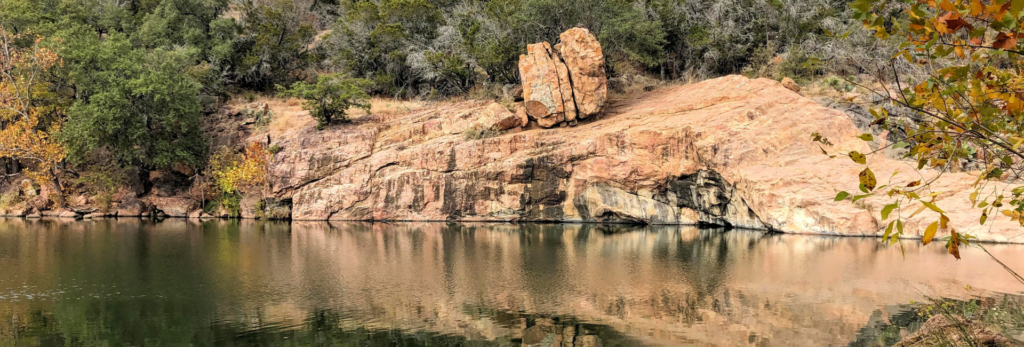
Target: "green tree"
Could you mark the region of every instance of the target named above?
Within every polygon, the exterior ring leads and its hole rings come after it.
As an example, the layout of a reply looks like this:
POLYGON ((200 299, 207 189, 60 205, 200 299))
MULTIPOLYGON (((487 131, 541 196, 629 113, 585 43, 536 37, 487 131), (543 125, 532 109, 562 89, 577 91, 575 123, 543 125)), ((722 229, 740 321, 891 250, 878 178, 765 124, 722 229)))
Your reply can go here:
POLYGON ((108 151, 113 155, 113 160, 123 164, 167 169, 176 162, 198 167, 207 150, 200 126, 201 112, 198 97, 201 85, 184 72, 194 61, 194 53, 188 50, 146 49, 133 48, 126 35, 114 33, 101 40, 99 34, 86 30, 74 30, 63 36, 65 44, 63 55, 66 63, 65 76, 76 92, 76 101, 68 111, 68 118, 62 134, 72 162, 82 163, 90 159, 92 154, 108 151))
POLYGON ((298 1, 282 0, 261 1, 246 1, 240 7, 243 17, 240 23, 242 35, 234 43, 236 50, 233 57, 236 82, 243 86, 261 90, 272 88, 275 84, 286 83, 296 80, 315 57, 311 48, 317 34, 315 23, 310 21, 312 15, 298 1))
POLYGON ((335 74, 318 76, 316 84, 310 84, 303 81, 294 82, 289 89, 279 85, 277 87, 282 96, 304 99, 303 109, 309 111, 311 116, 318 121, 317 129, 321 130, 335 119, 347 121, 346 116, 347 110, 354 106, 370 113, 369 97, 364 90, 372 83, 364 79, 348 78, 335 74))

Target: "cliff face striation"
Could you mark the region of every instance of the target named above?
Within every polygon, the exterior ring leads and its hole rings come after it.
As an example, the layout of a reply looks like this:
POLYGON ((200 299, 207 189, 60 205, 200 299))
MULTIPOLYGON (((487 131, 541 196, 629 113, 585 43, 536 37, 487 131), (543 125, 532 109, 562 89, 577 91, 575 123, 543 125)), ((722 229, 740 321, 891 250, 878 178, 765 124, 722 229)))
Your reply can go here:
MULTIPOLYGON (((771 80, 729 76, 694 84, 659 89, 631 100, 610 102, 603 113, 573 127, 540 128, 532 123, 490 138, 474 139, 462 134, 497 112, 493 104, 478 102, 445 103, 424 110, 387 116, 367 116, 320 132, 309 127, 274 140, 283 150, 274 156, 271 166, 272 192, 279 197, 292 200, 292 219, 301 220, 518 221, 572 222, 635 222, 659 224, 687 224, 708 223, 786 232, 858 235, 877 235, 888 221, 878 221, 878 211, 891 201, 884 197, 864 199, 855 204, 831 201, 839 190, 856 190, 857 174, 863 167, 847 159, 829 159, 810 138, 816 131, 835 142, 833 150, 869 152, 866 144, 854 136, 861 134, 844 113, 823 107, 771 80)), ((944 193, 937 197, 958 229, 991 241, 1020 242, 1020 227, 1009 220, 977 226, 977 211, 969 209, 968 188, 973 179, 967 174, 946 174, 935 186, 944 193)), ((868 161, 880 179, 902 170, 893 180, 918 180, 907 164, 878 156, 868 161)), ((918 235, 937 217, 925 212, 907 221, 907 235, 918 235)))

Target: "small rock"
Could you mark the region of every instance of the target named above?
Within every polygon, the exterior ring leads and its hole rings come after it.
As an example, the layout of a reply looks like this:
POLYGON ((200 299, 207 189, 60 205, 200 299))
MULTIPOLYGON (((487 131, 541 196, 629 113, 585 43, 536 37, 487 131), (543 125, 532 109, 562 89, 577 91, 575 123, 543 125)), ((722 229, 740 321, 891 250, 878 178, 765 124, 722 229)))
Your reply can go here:
POLYGON ((148 212, 147 205, 142 201, 134 197, 126 197, 118 206, 115 213, 119 217, 140 217, 148 212))
POLYGON ((63 210, 59 213, 58 217, 61 218, 74 219, 78 219, 80 216, 76 212, 69 210, 63 210))
POLYGON ((34 213, 32 213, 25 216, 25 218, 35 219, 37 218, 41 218, 42 216, 40 213, 36 212, 34 213))
POLYGON ((510 111, 500 104, 496 103, 492 103, 481 112, 478 116, 477 123, 481 124, 483 127, 501 131, 525 125, 521 123, 521 119, 515 114, 510 111))
POLYGON ((790 90, 796 92, 800 92, 801 88, 797 83, 790 78, 786 76, 781 82, 782 85, 786 88, 790 90))

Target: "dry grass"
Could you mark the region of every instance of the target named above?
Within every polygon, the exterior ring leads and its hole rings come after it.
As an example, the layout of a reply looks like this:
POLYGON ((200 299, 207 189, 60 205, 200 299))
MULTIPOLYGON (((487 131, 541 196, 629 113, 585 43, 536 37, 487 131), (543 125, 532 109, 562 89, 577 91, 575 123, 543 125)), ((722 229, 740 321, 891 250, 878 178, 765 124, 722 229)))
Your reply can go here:
MULTIPOLYGON (((390 116, 402 114, 424 108, 432 103, 416 100, 405 100, 386 98, 374 97, 370 99, 371 109, 371 113, 375 115, 386 116, 390 116)), ((364 111, 357 108, 353 108, 348 111, 348 116, 352 118, 357 118, 368 114, 364 111)))
MULTIPOLYGON (((294 98, 287 99, 259 96, 250 102, 247 98, 241 97, 234 98, 228 102, 227 107, 233 112, 240 112, 247 108, 255 108, 261 104, 267 104, 273 116, 266 130, 272 138, 282 138, 315 126, 315 121, 309 116, 309 112, 302 109, 302 100, 294 98)), ((422 109, 431 105, 433 103, 416 100, 403 100, 375 97, 370 99, 372 115, 388 117, 422 109)), ((358 119, 367 115, 365 111, 357 108, 353 108, 348 111, 348 118, 353 119, 358 119)))

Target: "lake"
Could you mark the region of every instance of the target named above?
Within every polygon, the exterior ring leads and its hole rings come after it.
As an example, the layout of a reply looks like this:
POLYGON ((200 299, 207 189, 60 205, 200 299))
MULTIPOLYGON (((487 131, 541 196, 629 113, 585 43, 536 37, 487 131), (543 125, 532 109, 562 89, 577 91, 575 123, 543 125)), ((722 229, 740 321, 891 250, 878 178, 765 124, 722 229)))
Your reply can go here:
MULTIPOLYGON (((135 219, 83 221, 0 219, 0 346, 349 346, 668 346, 672 345, 831 346, 871 346, 892 344, 924 323, 912 303, 938 297, 958 299, 987 298, 1020 293, 1023 287, 979 249, 965 248, 960 262, 945 253, 940 243, 922 247, 918 241, 904 241, 904 249, 882 246, 877 239, 767 234, 752 231, 671 227, 644 227, 544 224, 494 224, 205 221, 174 219, 157 222, 135 219)), ((1008 265, 1024 264, 1024 246, 989 244, 986 249, 1008 265)))

